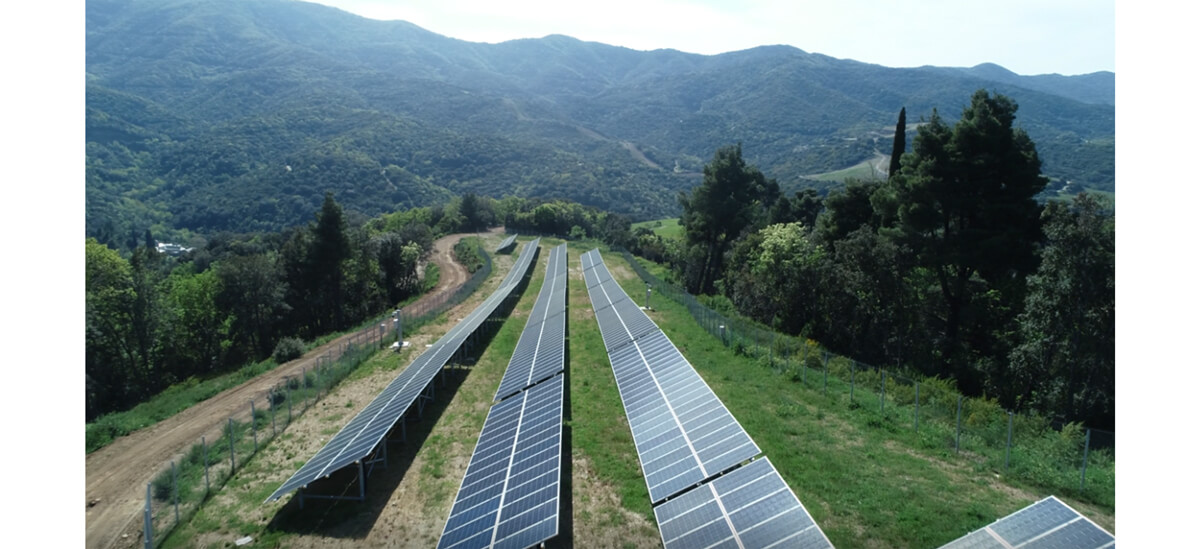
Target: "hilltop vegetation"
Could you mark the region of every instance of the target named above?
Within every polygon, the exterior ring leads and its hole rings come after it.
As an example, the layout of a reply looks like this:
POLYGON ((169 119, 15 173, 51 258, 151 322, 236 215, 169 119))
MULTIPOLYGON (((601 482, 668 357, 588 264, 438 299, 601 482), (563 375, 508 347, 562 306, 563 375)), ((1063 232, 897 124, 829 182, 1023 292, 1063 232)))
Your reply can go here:
POLYGON ((933 68, 892 69, 775 46, 708 57, 667 50, 641 52, 558 36, 488 45, 442 37, 407 23, 371 21, 320 5, 281 0, 203 1, 99 0, 87 2, 87 207, 86 231, 100 242, 128 252, 147 228, 173 242, 221 231, 276 231, 303 223, 331 191, 352 217, 436 204, 464 194, 565 199, 643 220, 678 215, 677 193, 698 185, 705 158, 725 143, 743 142, 748 159, 790 192, 812 186, 824 192, 836 186, 805 177, 844 169, 890 150, 895 111, 904 105, 912 112, 951 111, 977 88, 1008 94, 1023 105, 1019 122, 1039 144, 1053 193, 1063 188, 1113 190, 1114 115, 1111 73, 1059 78, 1017 76, 1002 70, 933 68))

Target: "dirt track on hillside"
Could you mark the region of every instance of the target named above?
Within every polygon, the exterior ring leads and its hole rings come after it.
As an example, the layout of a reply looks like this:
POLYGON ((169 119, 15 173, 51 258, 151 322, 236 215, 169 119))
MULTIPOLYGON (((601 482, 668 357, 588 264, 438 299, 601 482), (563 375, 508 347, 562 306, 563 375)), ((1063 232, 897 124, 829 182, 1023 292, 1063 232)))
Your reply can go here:
MULTIPOLYGON (((239 386, 225 391, 151 427, 134 432, 93 453, 86 456, 86 548, 140 547, 142 526, 140 516, 145 497, 145 487, 168 462, 176 459, 203 436, 211 440, 217 440, 228 417, 249 416, 249 406, 252 399, 264 404, 269 389, 314 367, 318 358, 348 341, 356 334, 348 334, 307 353, 304 357, 282 365, 239 386)), ((462 238, 475 233, 449 235, 436 241, 430 260, 439 266, 440 276, 437 286, 418 302, 432 300, 464 283, 469 276, 465 268, 454 260, 453 246, 462 238)))

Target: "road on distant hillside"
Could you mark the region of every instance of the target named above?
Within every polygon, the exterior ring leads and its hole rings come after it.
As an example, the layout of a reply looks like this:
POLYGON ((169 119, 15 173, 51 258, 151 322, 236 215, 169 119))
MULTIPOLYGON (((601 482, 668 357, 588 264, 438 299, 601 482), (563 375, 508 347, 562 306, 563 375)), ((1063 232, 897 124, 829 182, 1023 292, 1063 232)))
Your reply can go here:
MULTIPOLYGON (((348 334, 311 351, 299 359, 289 362, 231 389, 225 391, 161 422, 118 439, 109 445, 86 456, 86 547, 91 549, 130 548, 141 546, 141 510, 144 505, 146 486, 163 467, 205 436, 210 440, 218 440, 227 418, 241 414, 249 417, 249 403, 253 399, 263 403, 268 390, 314 366, 318 357, 349 340, 355 334, 348 334)), ((434 243, 430 261, 439 266, 440 276, 435 288, 412 305, 434 299, 466 282, 470 274, 454 258, 453 246, 460 240, 475 233, 447 235, 434 243)), ((502 232, 502 227, 491 232, 502 232)))

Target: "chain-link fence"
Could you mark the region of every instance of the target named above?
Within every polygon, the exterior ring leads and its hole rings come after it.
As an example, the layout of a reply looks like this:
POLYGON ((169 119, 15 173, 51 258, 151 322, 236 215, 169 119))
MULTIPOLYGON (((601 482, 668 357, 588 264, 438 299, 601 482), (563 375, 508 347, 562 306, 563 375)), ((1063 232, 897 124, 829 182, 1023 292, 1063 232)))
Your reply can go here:
MULTIPOLYGON (((232 475, 263 447, 292 423, 294 419, 329 393, 332 388, 374 353, 396 340, 397 331, 393 323, 394 313, 387 313, 368 321, 344 341, 316 357, 314 366, 272 387, 261 399, 250 400, 243 411, 228 418, 219 435, 212 438, 202 437, 175 461, 166 464, 147 486, 142 516, 144 548, 158 547, 176 526, 189 519, 211 495, 222 488, 232 475)), ((414 329, 461 302, 486 280, 492 269, 491 257, 479 246, 478 251, 485 264, 467 281, 455 289, 401 309, 405 329, 414 329)))
POLYGON ((972 462, 980 470, 991 470, 1031 484, 1109 507, 1115 504, 1115 433, 1085 428, 1078 424, 1056 425, 1041 416, 1010 413, 993 400, 965 397, 956 391, 952 382, 944 379, 916 379, 828 352, 812 341, 775 332, 753 322, 721 314, 700 302, 681 288, 652 274, 627 251, 618 250, 651 290, 685 306, 702 328, 738 353, 754 359, 789 380, 824 395, 831 404, 842 404, 866 416, 869 425, 893 429, 912 429, 920 445, 929 449, 944 449, 972 462))

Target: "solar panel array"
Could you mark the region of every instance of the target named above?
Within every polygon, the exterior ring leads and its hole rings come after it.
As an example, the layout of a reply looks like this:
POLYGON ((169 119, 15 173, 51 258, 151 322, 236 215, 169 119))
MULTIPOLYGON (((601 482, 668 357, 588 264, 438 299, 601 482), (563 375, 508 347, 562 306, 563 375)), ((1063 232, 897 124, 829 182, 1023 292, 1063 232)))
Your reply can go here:
POLYGON ((584 276, 622 399, 652 501, 656 503, 756 456, 759 449, 677 348, 619 286, 600 259, 597 250, 584 257, 584 276))
POLYGON ((676 347, 614 280, 596 249, 580 257, 587 288, 615 376, 665 547, 764 547, 777 543, 788 546, 833 547, 770 462, 764 458, 748 462, 761 452, 758 447, 676 347))
POLYGON ((511 246, 513 246, 515 242, 518 235, 514 234, 508 237, 496 248, 495 253, 502 253, 511 246))
POLYGON ((523 389, 562 371, 565 351, 565 323, 567 274, 566 243, 552 249, 549 255, 544 282, 494 398, 497 401, 517 393, 523 389))
POLYGON ((501 401, 490 410, 438 544, 439 548, 464 547, 531 547, 557 535, 558 529, 562 442, 566 292, 566 243, 551 250, 542 287, 501 382, 496 398, 501 401))
POLYGON ((1115 537, 1053 496, 1051 496, 943 546, 942 549, 1098 549, 1115 547, 1115 537))
POLYGON ((518 287, 520 281, 530 270, 540 239, 535 239, 526 245, 523 252, 499 287, 479 306, 403 370, 380 394, 352 419, 316 454, 265 501, 274 501, 288 493, 329 475, 370 455, 394 425, 408 410, 469 337, 518 287))
POLYGON ((828 540, 767 458, 761 458, 657 506, 654 511, 666 549, 702 547, 760 548, 777 547, 831 547, 828 540))
POLYGON ((557 535, 560 485, 564 376, 560 374, 492 407, 489 413, 437 547, 500 547, 527 548, 557 535))

